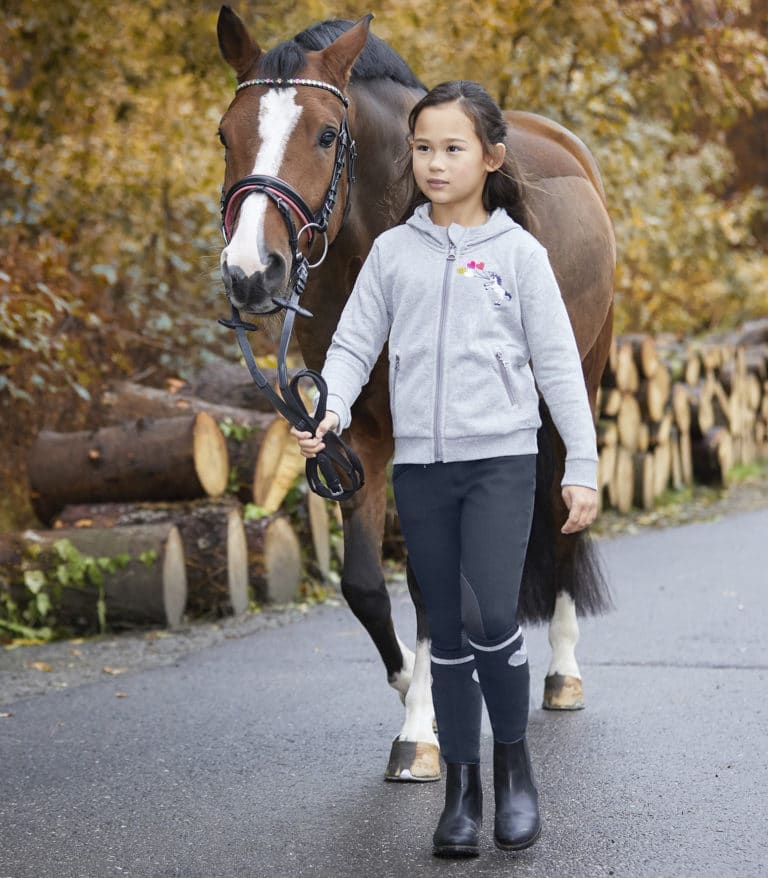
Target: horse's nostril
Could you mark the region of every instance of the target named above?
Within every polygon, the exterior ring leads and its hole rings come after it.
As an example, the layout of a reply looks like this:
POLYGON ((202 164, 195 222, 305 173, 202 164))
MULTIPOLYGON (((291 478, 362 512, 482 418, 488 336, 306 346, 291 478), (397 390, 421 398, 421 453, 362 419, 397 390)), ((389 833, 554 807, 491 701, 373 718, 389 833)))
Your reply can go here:
POLYGON ((266 270, 264 273, 265 279, 270 287, 278 289, 282 287, 285 276, 286 263, 283 257, 279 253, 273 252, 269 254, 266 270))

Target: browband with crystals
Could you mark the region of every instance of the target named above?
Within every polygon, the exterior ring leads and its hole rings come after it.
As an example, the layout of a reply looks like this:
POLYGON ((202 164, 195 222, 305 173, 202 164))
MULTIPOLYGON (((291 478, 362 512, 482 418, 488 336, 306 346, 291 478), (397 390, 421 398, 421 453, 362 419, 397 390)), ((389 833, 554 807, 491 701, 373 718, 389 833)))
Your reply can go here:
POLYGON ((258 85, 272 87, 277 87, 301 85, 310 86, 321 88, 330 92, 340 99, 345 107, 349 106, 348 98, 335 86, 329 83, 319 80, 300 78, 277 79, 267 78, 258 78, 245 81, 239 84, 235 89, 236 93, 246 87, 258 85))

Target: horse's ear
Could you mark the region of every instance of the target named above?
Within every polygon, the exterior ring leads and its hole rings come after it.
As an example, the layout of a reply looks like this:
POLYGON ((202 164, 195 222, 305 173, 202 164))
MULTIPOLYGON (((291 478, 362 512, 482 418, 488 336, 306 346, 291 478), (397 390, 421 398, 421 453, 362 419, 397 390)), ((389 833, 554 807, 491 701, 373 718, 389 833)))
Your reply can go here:
POLYGON ((238 79, 242 81, 257 62, 261 54, 261 50, 251 37, 241 19, 227 6, 221 6, 217 24, 217 33, 220 50, 223 58, 236 72, 238 79))
POLYGON ((353 66, 358 56, 366 44, 370 23, 374 16, 369 13, 358 21, 326 48, 321 53, 323 63, 341 85, 346 85, 353 66))

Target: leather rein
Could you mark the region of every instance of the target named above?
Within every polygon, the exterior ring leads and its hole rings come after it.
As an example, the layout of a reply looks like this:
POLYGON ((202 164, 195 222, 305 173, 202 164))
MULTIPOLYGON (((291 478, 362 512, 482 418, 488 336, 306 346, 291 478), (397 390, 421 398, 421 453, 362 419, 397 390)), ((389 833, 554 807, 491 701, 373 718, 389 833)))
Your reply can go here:
MULTIPOLYGON (((335 95, 343 104, 344 112, 337 138, 335 161, 330 183, 320 210, 315 214, 295 189, 282 179, 267 175, 249 175, 236 182, 222 196, 221 208, 223 240, 228 244, 242 203, 251 193, 265 194, 277 207, 286 225, 292 254, 291 274, 288 297, 273 297, 274 311, 285 310, 277 357, 279 395, 257 365, 246 334, 259 329, 255 324, 243 321, 238 310, 230 301, 231 317, 217 322, 234 331, 250 375, 259 389, 270 401, 275 409, 298 430, 314 433, 325 416, 328 391, 326 383, 318 371, 305 369, 298 372, 289 380, 286 361, 289 344, 296 315, 312 317, 312 313, 300 306, 299 301, 305 287, 310 269, 318 267, 325 259, 328 249, 327 229, 338 195, 338 188, 345 166, 347 175, 347 193, 342 220, 343 225, 349 211, 357 148, 349 130, 347 116, 348 100, 341 90, 323 81, 303 78, 265 79, 246 80, 237 86, 236 92, 251 86, 282 88, 293 86, 305 86, 324 89, 335 95), (324 237, 323 254, 311 265, 298 246, 305 231, 310 245, 316 232, 324 237), (315 385, 319 401, 313 414, 309 413, 299 392, 299 383, 305 378, 315 385), (297 230, 292 214, 301 220, 302 226, 297 230)), ((306 461, 306 475, 311 490, 323 497, 335 500, 349 499, 364 483, 363 468, 357 455, 335 433, 327 432, 323 439, 325 449, 306 461), (339 473, 343 474, 346 484, 342 484, 339 473)))

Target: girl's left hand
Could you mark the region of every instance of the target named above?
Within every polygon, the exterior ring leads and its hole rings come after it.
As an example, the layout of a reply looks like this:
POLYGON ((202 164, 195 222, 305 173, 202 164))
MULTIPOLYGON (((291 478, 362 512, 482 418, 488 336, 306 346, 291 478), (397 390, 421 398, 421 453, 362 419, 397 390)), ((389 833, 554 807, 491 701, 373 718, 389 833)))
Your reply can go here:
POLYGON ((561 529, 562 534, 575 533, 589 526, 596 519, 598 508, 598 494, 594 489, 578 485, 567 485, 562 488, 563 500, 569 511, 569 517, 561 529))

